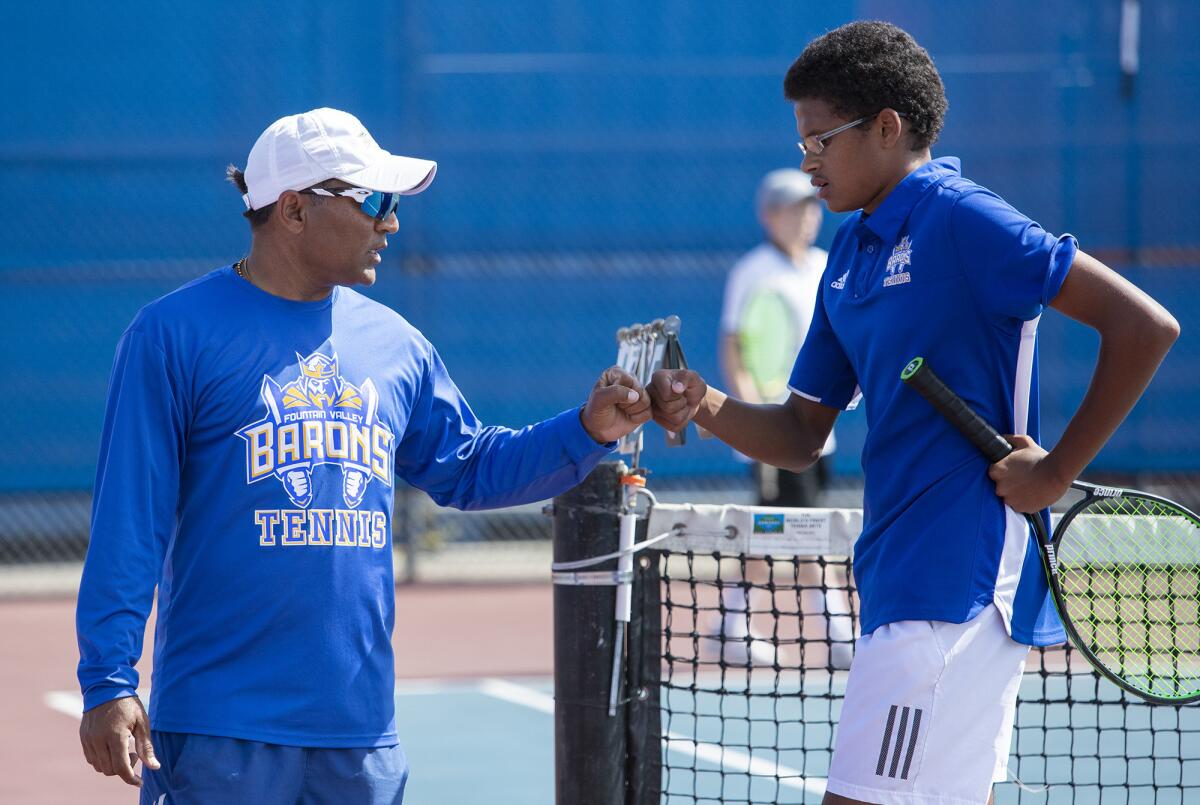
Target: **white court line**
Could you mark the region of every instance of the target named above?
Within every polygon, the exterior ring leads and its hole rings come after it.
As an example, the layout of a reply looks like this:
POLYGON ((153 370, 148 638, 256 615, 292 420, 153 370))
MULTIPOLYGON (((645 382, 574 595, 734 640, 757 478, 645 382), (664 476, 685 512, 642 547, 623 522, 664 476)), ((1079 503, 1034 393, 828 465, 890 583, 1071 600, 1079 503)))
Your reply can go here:
MULTIPOLYGON (((720 768, 759 776, 778 777, 781 786, 803 790, 807 793, 824 794, 826 786, 824 778, 804 778, 798 770, 736 750, 705 742, 696 742, 675 733, 668 733, 663 739, 663 745, 669 751, 710 763, 720 768)), ((547 714, 554 713, 554 700, 551 695, 498 678, 487 678, 477 681, 448 682, 434 679, 398 681, 396 691, 400 695, 435 695, 449 693, 476 692, 547 714)), ((51 709, 77 719, 81 718, 83 706, 82 697, 77 693, 62 691, 49 691, 43 695, 43 702, 51 709)))
MULTIPOLYGON (((736 750, 705 742, 696 742, 672 732, 663 737, 663 744, 666 749, 693 759, 699 759, 729 771, 747 773, 758 776, 778 777, 780 786, 799 789, 807 793, 824 794, 826 789, 826 780, 820 777, 804 778, 798 770, 736 750)), ((554 713, 554 701, 551 695, 495 678, 483 680, 478 687, 480 692, 508 702, 525 706, 549 714, 554 713)))
MULTIPOLYGON (((49 708, 80 721, 83 711, 83 698, 78 692, 68 691, 48 691, 43 696, 43 703, 49 708)), ((144 703, 148 699, 148 694, 146 690, 139 688, 138 695, 144 703)))
MULTIPOLYGON (((481 681, 477 679, 451 680, 432 678, 396 680, 395 694, 399 696, 419 696, 438 695, 450 693, 473 693, 488 692, 483 689, 490 683, 495 683, 497 691, 504 686, 508 688, 524 691, 529 690, 501 680, 487 680, 481 681)), ((48 691, 43 696, 43 702, 49 708, 65 715, 80 719, 83 711, 83 701, 81 695, 76 692, 64 691, 48 691)), ((144 702, 147 698, 144 691, 138 691, 144 702)), ((505 698, 497 693, 492 693, 500 698, 505 698)))
POLYGON ((483 680, 478 687, 479 692, 508 702, 520 705, 548 714, 554 714, 554 700, 551 695, 522 686, 498 678, 488 678, 483 680))
POLYGON ((72 717, 77 720, 81 719, 83 708, 83 700, 79 694, 65 691, 48 691, 43 696, 43 703, 51 709, 72 717))
MULTIPOLYGON (((432 678, 396 680, 395 694, 399 696, 418 696, 439 695, 449 693, 480 693, 488 681, 493 681, 512 688, 518 688, 518 686, 498 680, 487 680, 483 681, 472 679, 457 681, 432 678)), ((48 708, 80 720, 83 710, 83 700, 79 693, 67 691, 48 691, 43 696, 43 702, 48 708)), ((143 691, 138 691, 144 702, 147 697, 143 691)))
POLYGON ((427 696, 449 694, 477 693, 481 685, 480 679, 464 679, 460 680, 429 678, 424 679, 411 679, 397 680, 395 686, 395 695, 400 696, 427 696))
POLYGON ((804 778, 800 771, 777 763, 714 744, 702 742, 698 743, 673 733, 668 733, 663 740, 664 746, 669 750, 694 759, 701 759, 728 771, 747 773, 757 776, 778 777, 778 785, 801 790, 807 793, 824 794, 826 790, 826 779, 817 777, 804 778))

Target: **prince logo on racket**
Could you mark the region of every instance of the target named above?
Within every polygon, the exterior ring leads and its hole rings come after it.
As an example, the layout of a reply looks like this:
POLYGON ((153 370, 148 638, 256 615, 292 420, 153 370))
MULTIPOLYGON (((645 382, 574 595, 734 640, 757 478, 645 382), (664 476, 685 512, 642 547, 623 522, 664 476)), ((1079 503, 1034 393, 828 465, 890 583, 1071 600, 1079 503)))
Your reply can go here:
MULTIPOLYGON (((827 785, 826 803, 988 803, 994 781, 1005 780, 1016 696, 1029 647, 1059 644, 1066 638, 1025 512, 1039 513, 1063 495, 1131 409, 1177 336, 1180 327, 1167 310, 1081 249, 1072 235, 1052 235, 990 191, 963 177, 958 159, 931 155, 947 110, 943 84, 929 56, 907 33, 885 22, 854 22, 812 41, 788 71, 784 84, 800 138, 801 166, 831 211, 848 213, 833 241, 810 329, 791 371, 787 401, 750 406, 707 385, 694 371, 659 372, 650 387, 656 421, 676 430, 692 419, 743 453, 776 466, 799 469, 814 461, 840 412, 865 401, 868 433, 862 454, 865 522, 854 547, 854 572, 861 599, 862 635, 856 644, 827 785), (1048 307, 1097 330, 1102 345, 1089 391, 1053 451, 1039 446, 1037 325, 1048 307), (896 371, 923 354, 984 421, 999 425, 1012 451, 993 463, 919 395, 899 382, 896 371), (920 724, 906 723, 902 761, 897 765, 896 713, 922 713, 920 724), (914 253, 919 253, 920 298, 896 290, 911 279, 914 253)), ((1110 630, 1096 628, 1096 652, 1108 651, 1110 630)), ((1172 677, 1160 665, 1163 654, 1152 657, 1155 681, 1172 677)), ((1056 556, 1061 577, 1069 563, 1061 548, 1056 556)), ((1087 517, 1111 516, 1092 502, 1087 517)))

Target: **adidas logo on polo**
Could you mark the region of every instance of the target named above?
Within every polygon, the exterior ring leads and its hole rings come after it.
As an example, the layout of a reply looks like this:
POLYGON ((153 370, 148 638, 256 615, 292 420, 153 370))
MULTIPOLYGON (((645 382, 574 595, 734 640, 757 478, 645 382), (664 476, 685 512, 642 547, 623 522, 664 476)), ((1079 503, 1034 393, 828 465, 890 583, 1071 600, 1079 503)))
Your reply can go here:
POLYGON ((893 249, 893 253, 889 256, 886 267, 886 275, 882 286, 887 287, 907 283, 911 281, 910 273, 903 269, 911 265, 912 247, 910 237, 906 235, 901 240, 893 249))
POLYGON ((906 706, 891 705, 879 754, 876 775, 907 780, 909 774, 920 730, 923 710, 906 706), (899 713, 899 725, 895 724, 899 713))
POLYGON ((831 288, 838 290, 844 289, 849 273, 848 269, 841 277, 831 282, 831 288))

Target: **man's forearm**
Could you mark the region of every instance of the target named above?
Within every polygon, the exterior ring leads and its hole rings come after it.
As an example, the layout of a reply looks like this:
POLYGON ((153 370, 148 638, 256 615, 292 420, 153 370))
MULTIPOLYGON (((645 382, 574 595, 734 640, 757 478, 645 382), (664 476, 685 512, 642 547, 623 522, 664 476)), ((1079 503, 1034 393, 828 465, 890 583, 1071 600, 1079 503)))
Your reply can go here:
MULTIPOLYGON (((83 572, 77 601, 76 626, 80 658, 77 673, 86 710, 113 699, 135 694, 141 680, 136 668, 142 647, 146 623, 152 604, 156 578, 151 568, 146 568, 145 579, 138 579, 132 574, 121 572, 114 563, 101 561, 102 552, 92 547, 83 572)), ((93 536, 93 546, 100 541, 93 536)))
POLYGON ((611 451, 607 446, 596 443, 583 426, 578 409, 569 409, 559 415, 519 430, 495 426, 480 427, 468 436, 440 441, 441 455, 434 461, 423 464, 420 472, 402 472, 404 479, 427 493, 438 505, 467 510, 490 509, 511 506, 554 497, 581 482, 596 464, 611 451))
POLYGON ((695 422, 741 453, 761 462, 793 471, 803 470, 816 461, 829 433, 819 433, 785 404, 751 404, 736 399, 710 386, 696 414, 695 422))

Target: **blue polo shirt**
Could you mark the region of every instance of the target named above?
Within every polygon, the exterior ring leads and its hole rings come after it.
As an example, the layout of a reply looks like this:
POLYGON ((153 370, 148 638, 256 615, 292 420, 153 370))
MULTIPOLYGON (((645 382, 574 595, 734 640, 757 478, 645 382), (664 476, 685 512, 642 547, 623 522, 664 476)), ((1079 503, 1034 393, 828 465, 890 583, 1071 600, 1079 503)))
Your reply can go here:
POLYGON ((1041 312, 1058 293, 1078 249, 1071 235, 1053 236, 989 191, 962 177, 956 157, 928 162, 905 177, 871 216, 858 212, 848 217, 835 235, 811 327, 790 378, 791 391, 830 407, 849 409, 864 400, 869 429, 861 460, 865 476, 864 529, 855 546, 855 577, 861 597, 862 633, 901 619, 966 622, 994 601, 1017 642, 1041 646, 1065 640, 1026 521, 998 499, 983 456, 917 393, 900 382, 900 372, 913 356, 923 356, 942 378, 999 431, 1039 437, 1036 328, 1041 312))

